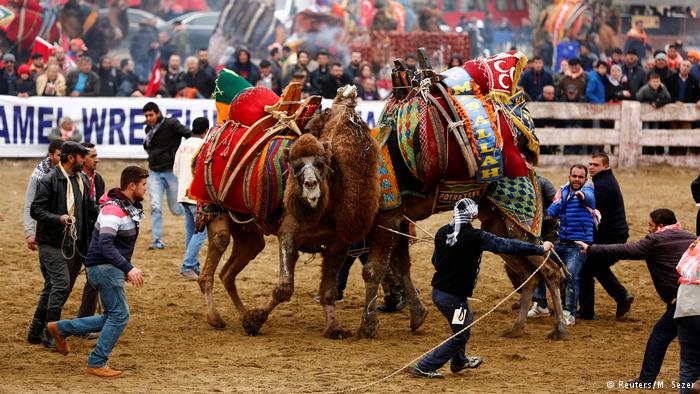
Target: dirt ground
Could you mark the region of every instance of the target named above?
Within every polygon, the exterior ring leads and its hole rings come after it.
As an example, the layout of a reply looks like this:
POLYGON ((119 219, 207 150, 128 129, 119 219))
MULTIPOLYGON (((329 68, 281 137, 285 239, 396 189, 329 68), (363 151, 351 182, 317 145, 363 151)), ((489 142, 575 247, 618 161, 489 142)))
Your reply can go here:
MULTIPOLYGON (((24 245, 22 214, 25 187, 36 160, 3 161, 6 191, 0 194, 0 210, 6 217, 0 228, 6 239, 0 248, 0 309, 5 316, 0 323, 0 392, 229 392, 327 392, 362 386, 392 373, 448 337, 449 327, 430 301, 431 245, 423 242, 412 246, 413 277, 430 312, 424 325, 415 335, 409 331, 408 311, 382 316, 379 334, 374 340, 330 340, 322 338, 323 318, 321 307, 312 300, 320 278, 320 258, 301 257, 297 269, 294 299, 275 310, 257 338, 244 335, 234 308, 217 278, 215 300, 229 326, 217 331, 206 324, 203 299, 196 282, 185 282, 177 275, 183 252, 184 225, 181 219, 165 213, 165 251, 148 251, 150 220, 146 218, 132 262, 146 273, 146 284, 142 289, 126 286, 132 315, 128 326, 110 359, 110 365, 126 371, 124 378, 106 381, 84 375, 87 355, 95 342, 74 338, 68 339, 73 350, 66 358, 39 345, 29 345, 26 341, 27 328, 43 283, 36 253, 28 250, 24 245)), ((403 372, 361 392, 548 392, 552 393, 622 391, 617 384, 637 375, 648 334, 665 307, 655 292, 644 262, 623 261, 613 269, 636 298, 628 319, 621 321, 614 320, 614 302, 597 286, 597 321, 578 321, 570 330, 571 340, 553 343, 545 338, 552 325, 551 318, 530 319, 525 338, 505 339, 500 334, 512 324, 511 300, 473 327, 468 347, 469 354, 483 356, 484 364, 478 369, 454 375, 445 367, 446 380, 415 379, 403 372)), ((692 232, 695 212, 688 186, 698 171, 664 168, 617 172, 625 199, 632 239, 643 237, 648 212, 657 207, 671 207, 692 232)), ((277 241, 271 237, 265 250, 238 278, 243 301, 250 306, 263 303, 278 277, 277 241)), ((513 290, 499 259, 486 252, 472 305, 478 318, 513 290)), ((342 323, 354 330, 359 326, 364 289, 359 262, 352 268, 345 301, 337 310, 342 323)), ((659 378, 668 392, 678 376, 679 348, 675 341, 669 349, 659 378)), ((105 160, 99 165, 109 187, 117 184, 119 172, 126 162, 105 160)), ((84 280, 82 276, 64 310, 64 317, 74 317, 77 311, 84 280)), ((420 223, 432 233, 450 219, 447 212, 420 223)), ((565 182, 566 169, 547 169, 540 171, 558 186, 565 182)))

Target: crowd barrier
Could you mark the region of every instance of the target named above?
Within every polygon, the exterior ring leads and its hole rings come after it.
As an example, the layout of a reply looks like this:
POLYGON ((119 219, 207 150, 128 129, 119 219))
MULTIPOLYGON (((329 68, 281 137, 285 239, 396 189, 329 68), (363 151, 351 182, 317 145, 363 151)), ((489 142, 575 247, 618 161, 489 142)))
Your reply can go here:
MULTIPOLYGON (((142 106, 149 101, 155 101, 166 115, 174 117, 189 126, 196 117, 205 116, 213 126, 217 118, 214 100, 151 99, 143 98, 79 98, 63 97, 59 98, 39 97, 21 98, 10 96, 0 96, 0 158, 44 157, 49 133, 64 115, 72 118, 86 141, 96 143, 101 158, 141 159, 146 157, 142 144, 145 136, 142 106)), ((632 100, 617 104, 549 103, 529 103, 533 119, 552 119, 565 123, 575 120, 608 122, 612 128, 537 128, 536 133, 543 146, 582 145, 604 146, 614 163, 623 168, 664 163, 676 166, 700 166, 700 155, 689 154, 683 155, 643 155, 643 147, 654 146, 700 148, 700 129, 684 129, 678 128, 652 129, 645 127, 662 121, 666 125, 671 124, 675 127, 690 126, 700 118, 700 111, 692 104, 670 104, 659 109, 632 100)), ((360 101, 357 110, 370 127, 374 127, 384 105, 384 101, 360 101)), ((562 165, 587 159, 583 156, 559 154, 552 155, 544 154, 541 161, 542 165, 562 165)), ((324 107, 331 103, 325 99, 324 107)))

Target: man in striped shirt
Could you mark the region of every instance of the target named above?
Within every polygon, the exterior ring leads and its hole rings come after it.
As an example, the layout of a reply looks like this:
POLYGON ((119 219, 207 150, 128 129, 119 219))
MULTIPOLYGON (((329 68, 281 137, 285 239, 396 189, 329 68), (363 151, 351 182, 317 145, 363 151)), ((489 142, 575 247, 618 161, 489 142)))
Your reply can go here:
POLYGON ((140 222, 143 216, 141 202, 145 196, 148 171, 138 166, 128 166, 121 173, 120 188, 114 188, 100 199, 101 210, 95 226, 85 263, 89 282, 99 290, 105 314, 49 323, 47 327, 51 336, 55 338, 57 351, 66 356, 70 350, 66 337, 73 335, 83 335, 87 333, 101 331, 98 342, 88 358, 87 373, 101 377, 116 377, 121 375, 122 371, 115 370, 106 365, 108 358, 130 319, 124 284, 125 280, 140 288, 144 282, 143 273, 130 262, 138 235, 140 222))

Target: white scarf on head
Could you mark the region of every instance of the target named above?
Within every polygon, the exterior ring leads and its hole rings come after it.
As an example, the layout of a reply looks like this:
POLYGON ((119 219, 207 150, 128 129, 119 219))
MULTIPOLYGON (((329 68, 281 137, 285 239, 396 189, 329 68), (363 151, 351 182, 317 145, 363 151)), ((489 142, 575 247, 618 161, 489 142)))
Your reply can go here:
MULTIPOLYGON (((69 175, 62 165, 59 163, 58 167, 66 179, 67 180, 66 197, 66 206, 68 215, 74 217, 75 215, 75 198, 73 192, 72 183, 69 175)), ((79 173, 73 174, 78 177, 77 179, 78 187, 79 185, 80 196, 82 196, 84 192, 83 187, 83 183, 79 173)))
POLYGON ((457 241, 457 237, 463 224, 469 224, 478 214, 478 206, 474 201, 468 198, 466 198, 457 202, 454 207, 454 217, 452 222, 453 228, 453 232, 447 235, 446 244, 452 247, 457 241))

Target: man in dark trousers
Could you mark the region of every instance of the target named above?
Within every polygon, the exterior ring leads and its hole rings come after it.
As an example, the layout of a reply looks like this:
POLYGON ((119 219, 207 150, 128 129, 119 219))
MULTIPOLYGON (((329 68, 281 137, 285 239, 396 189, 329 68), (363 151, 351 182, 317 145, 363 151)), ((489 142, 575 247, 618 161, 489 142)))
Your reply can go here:
MULTIPOLYGON (((624 200, 618 183, 609 164, 609 157, 604 153, 597 153, 592 155, 589 165, 589 172, 593 179, 596 207, 601 214, 602 220, 594 231, 593 244, 624 244, 629 236, 625 213, 624 200)), ((580 308, 577 314, 580 318, 591 320, 595 318, 594 310, 595 304, 595 278, 612 298, 617 301, 616 318, 619 319, 628 313, 634 298, 620 282, 610 269, 619 259, 597 255, 591 255, 582 269, 581 274, 580 295, 579 302, 580 308)))
POLYGON ((62 309, 71 291, 81 267, 82 257, 86 254, 90 230, 89 225, 94 219, 95 212, 86 178, 81 172, 88 150, 77 142, 69 141, 63 144, 61 151, 61 163, 40 180, 32 204, 30 212, 32 218, 37 221, 36 232, 36 241, 38 245, 41 271, 45 281, 29 330, 28 341, 33 344, 42 343, 42 335, 47 322, 60 320, 62 309))
POLYGON ((143 146, 148 155, 149 173, 148 191, 152 215, 152 242, 148 249, 164 249, 165 245, 162 241, 163 229, 162 214, 163 198, 164 192, 167 196, 168 205, 172 214, 178 216, 184 213, 177 200, 178 184, 177 178, 173 172, 173 167, 175 155, 183 137, 188 138, 192 135, 191 131, 174 118, 163 118, 159 108, 154 102, 149 102, 144 105, 143 110, 146 120, 146 136, 143 146))
POLYGON ((679 277, 676 267, 680 259, 689 246, 697 238, 692 234, 683 230, 672 210, 662 208, 651 212, 648 222, 648 230, 649 234, 637 242, 625 244, 599 245, 591 245, 578 241, 577 243, 585 253, 594 256, 631 260, 645 260, 657 293, 666 305, 666 310, 654 326, 647 343, 642 366, 639 376, 628 382, 638 388, 651 388, 662 366, 666 351, 669 345, 677 335, 677 330, 674 318, 679 277))
MULTIPOLYGON (((472 322, 473 314, 468 302, 476 286, 482 254, 484 250, 496 253, 533 255, 546 253, 554 247, 551 242, 545 242, 542 246, 511 239, 504 239, 482 230, 473 228, 471 224, 478 214, 478 206, 470 199, 462 199, 455 204, 453 222, 440 228, 435 236, 435 248, 432 261, 436 271, 432 279, 432 298, 438 309, 449 322, 453 333, 461 331, 472 322)), ((470 335, 470 330, 466 330, 439 347, 420 360, 410 371, 413 375, 428 378, 440 378, 444 376, 437 370, 451 360, 450 370, 454 374, 466 368, 477 368, 483 361, 478 357, 467 357, 465 347, 470 335)))

